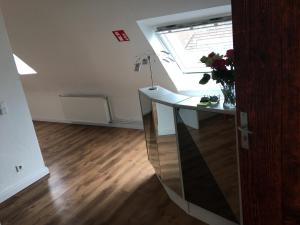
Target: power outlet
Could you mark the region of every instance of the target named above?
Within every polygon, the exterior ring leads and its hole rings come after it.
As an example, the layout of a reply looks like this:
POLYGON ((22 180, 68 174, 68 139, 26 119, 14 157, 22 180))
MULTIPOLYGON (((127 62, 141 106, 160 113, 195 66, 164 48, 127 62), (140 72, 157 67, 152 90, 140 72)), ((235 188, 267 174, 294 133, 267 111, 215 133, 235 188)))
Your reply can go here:
MULTIPOLYGON (((20 165, 16 166, 15 167, 17 173, 22 172, 20 171, 24 168, 20 165)), ((0 223, 0 225, 1 225, 1 224, 0 223)))

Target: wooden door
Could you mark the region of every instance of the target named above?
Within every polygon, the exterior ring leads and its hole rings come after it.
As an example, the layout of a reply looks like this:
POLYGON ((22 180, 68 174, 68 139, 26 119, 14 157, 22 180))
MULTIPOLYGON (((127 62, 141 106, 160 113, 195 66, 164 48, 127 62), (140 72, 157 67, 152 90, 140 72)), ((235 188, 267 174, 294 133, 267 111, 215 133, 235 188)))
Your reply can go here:
POLYGON ((236 58, 236 66, 237 116, 242 112, 248 112, 248 128, 253 132, 250 136, 250 149, 246 150, 239 147, 240 171, 244 225, 300 225, 300 0, 232 0, 234 43, 236 58))

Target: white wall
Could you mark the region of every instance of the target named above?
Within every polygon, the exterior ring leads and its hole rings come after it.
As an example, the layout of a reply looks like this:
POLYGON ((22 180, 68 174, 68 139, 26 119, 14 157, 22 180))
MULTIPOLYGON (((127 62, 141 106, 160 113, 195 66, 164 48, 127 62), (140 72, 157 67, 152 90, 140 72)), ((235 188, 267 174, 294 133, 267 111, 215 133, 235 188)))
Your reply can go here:
MULTIPOLYGON (((230 4, 230 0, 129 0, 112 0, 108 1, 90 0, 50 0, 46 1, 32 0, 21 1, 17 0, 2 0, 2 6, 11 42, 15 53, 39 73, 34 76, 23 76, 22 80, 33 118, 46 120, 63 121, 65 117, 58 96, 60 94, 106 94, 111 98, 114 117, 120 119, 137 121, 141 120, 137 90, 140 87, 148 86, 150 82, 148 70, 144 68, 140 73, 133 73, 133 64, 136 56, 148 52, 154 52, 136 23, 137 20, 183 12, 192 11, 222 5, 230 4), (111 32, 117 29, 125 29, 130 38, 130 42, 122 43, 117 42, 111 32)), ((154 67, 154 77, 155 83, 172 90, 177 90, 158 60, 154 67)))
POLYGON ((33 126, 23 90, 13 59, 12 53, 7 35, 3 21, 1 11, 0 14, 0 102, 4 102, 7 107, 7 114, 0 115, 0 203, 21 190, 48 173, 48 169, 45 167, 33 126), (15 166, 22 166, 22 170, 18 173, 16 171, 15 166))

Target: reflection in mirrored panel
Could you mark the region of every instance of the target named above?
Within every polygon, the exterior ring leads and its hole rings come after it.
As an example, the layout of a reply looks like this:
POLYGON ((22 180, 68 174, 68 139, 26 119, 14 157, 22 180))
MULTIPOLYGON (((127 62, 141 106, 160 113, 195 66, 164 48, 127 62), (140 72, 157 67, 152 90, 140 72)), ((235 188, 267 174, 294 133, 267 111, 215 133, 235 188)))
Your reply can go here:
POLYGON ((239 187, 236 147, 235 117, 231 115, 227 115, 220 113, 205 112, 201 111, 182 109, 175 109, 177 127, 179 148, 181 161, 184 191, 186 200, 192 203, 217 214, 234 222, 239 222, 239 187))
POLYGON ((162 182, 172 190, 182 197, 182 187, 181 174, 179 164, 178 151, 176 138, 175 125, 174 114, 173 107, 168 106, 158 103, 154 103, 155 105, 153 108, 155 112, 156 130, 157 138, 157 142, 160 164, 161 178, 162 182))
POLYGON ((159 177, 160 175, 160 165, 158 152, 157 145, 156 135, 155 124, 158 124, 154 120, 153 108, 151 99, 144 95, 144 94, 140 93, 140 101, 143 119, 143 121, 145 136, 148 154, 148 158, 155 170, 155 172, 159 177))

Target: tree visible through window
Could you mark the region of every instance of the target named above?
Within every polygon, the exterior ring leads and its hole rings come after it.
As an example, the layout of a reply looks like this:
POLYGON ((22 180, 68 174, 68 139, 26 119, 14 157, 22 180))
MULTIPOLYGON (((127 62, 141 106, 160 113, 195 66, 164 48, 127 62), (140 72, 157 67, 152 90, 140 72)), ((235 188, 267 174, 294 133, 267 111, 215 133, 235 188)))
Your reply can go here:
POLYGON ((176 61, 183 73, 195 73, 206 72, 210 69, 206 67, 200 62, 200 58, 204 55, 207 55, 213 51, 218 53, 225 54, 227 50, 233 48, 232 27, 232 21, 230 20, 223 21, 206 23, 204 23, 199 25, 181 26, 176 25, 159 28, 157 32, 161 40, 176 61))

